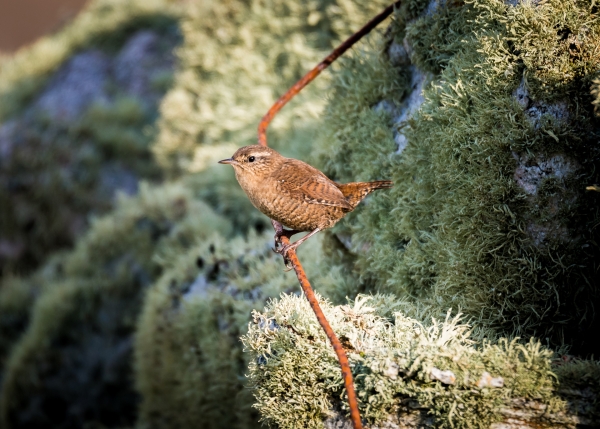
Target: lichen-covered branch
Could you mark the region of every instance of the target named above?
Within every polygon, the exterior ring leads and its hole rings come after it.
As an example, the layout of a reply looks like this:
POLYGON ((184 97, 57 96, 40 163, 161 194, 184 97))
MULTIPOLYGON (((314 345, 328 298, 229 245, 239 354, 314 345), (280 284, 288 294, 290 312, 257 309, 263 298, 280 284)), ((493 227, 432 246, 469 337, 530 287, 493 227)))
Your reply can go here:
MULTIPOLYGON (((557 366, 552 365, 553 353, 535 341, 525 342, 504 339, 497 342, 477 343, 470 339, 469 326, 461 324, 459 317, 448 314, 444 322, 434 320, 427 326, 394 310, 403 304, 391 296, 377 295, 373 297, 359 296, 352 304, 334 307, 325 301, 320 302, 324 312, 347 352, 354 376, 361 413, 371 428, 454 427, 468 428, 573 427, 580 424, 595 427, 600 416, 597 404, 600 367, 596 362, 579 361, 557 366)), ((282 296, 281 300, 269 304, 264 312, 256 312, 243 341, 247 352, 251 354, 250 377, 259 410, 266 421, 280 428, 308 427, 346 428, 347 407, 341 398, 343 386, 335 358, 306 301, 296 296, 282 296)))

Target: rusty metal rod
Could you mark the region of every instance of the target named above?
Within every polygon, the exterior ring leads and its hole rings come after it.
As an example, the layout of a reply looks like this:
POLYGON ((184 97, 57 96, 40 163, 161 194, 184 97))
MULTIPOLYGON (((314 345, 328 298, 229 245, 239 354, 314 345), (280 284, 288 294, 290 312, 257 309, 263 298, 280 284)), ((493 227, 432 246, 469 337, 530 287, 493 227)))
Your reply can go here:
MULTIPOLYGON (((356 393, 354 387, 353 378, 348 359, 342 346, 321 309, 308 279, 294 249, 291 249, 285 256, 292 266, 296 274, 301 287, 311 306, 319 323, 325 332, 337 356, 340 365, 348 399, 351 420, 354 429, 363 429, 356 393)), ((283 106, 334 61, 392 13, 394 9, 400 5, 401 1, 398 1, 388 7, 340 45, 329 55, 291 87, 285 94, 281 96, 263 117, 258 128, 258 141, 260 145, 267 146, 266 130, 273 118, 283 106)), ((283 227, 278 221, 270 220, 278 236, 283 231, 283 227)), ((279 239, 283 245, 291 244, 288 236, 282 235, 279 239)))
POLYGON ((287 92, 280 97, 263 117, 259 123, 258 132, 258 142, 260 145, 267 146, 266 130, 273 118, 284 105, 304 88, 309 83, 313 80, 325 69, 339 57, 392 13, 394 9, 400 5, 402 1, 398 1, 389 6, 336 48, 330 54, 292 86, 287 92))
MULTIPOLYGON (((354 429, 362 429, 362 425, 356 394, 353 383, 353 378, 348 359, 342 345, 327 320, 320 306, 313 290, 302 266, 297 256, 295 248, 287 252, 286 258, 292 266, 296 274, 301 287, 318 321, 332 345, 341 367, 342 375, 348 398, 348 402, 350 407, 351 418, 354 429)), ((279 233, 283 230, 283 226, 277 221, 271 220, 274 227, 275 231, 279 233)), ((281 243, 285 245, 290 244, 289 238, 285 236, 280 236, 281 243)))

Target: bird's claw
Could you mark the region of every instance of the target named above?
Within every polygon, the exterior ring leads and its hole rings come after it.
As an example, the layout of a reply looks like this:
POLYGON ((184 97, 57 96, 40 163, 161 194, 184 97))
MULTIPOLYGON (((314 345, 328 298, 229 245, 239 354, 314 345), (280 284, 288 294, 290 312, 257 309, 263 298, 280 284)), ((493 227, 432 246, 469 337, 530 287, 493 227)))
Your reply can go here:
POLYGON ((274 241, 275 245, 275 249, 277 249, 281 244, 282 246, 281 239, 283 237, 287 237, 289 240, 294 235, 302 231, 292 230, 283 230, 283 229, 275 233, 274 241))
POLYGON ((279 253, 287 262, 287 252, 289 252, 291 247, 288 243, 288 245, 282 244, 280 248, 279 248, 274 252, 279 253))
POLYGON ((276 241, 276 247, 271 249, 275 252, 279 254, 283 257, 285 265, 287 269, 284 271, 289 271, 294 268, 290 261, 287 257, 287 253, 295 247, 291 244, 283 245, 280 241, 276 241))
POLYGON ((287 260, 287 253, 294 248, 294 246, 290 244, 284 245, 282 243, 281 247, 276 250, 276 253, 278 253, 281 255, 287 260))

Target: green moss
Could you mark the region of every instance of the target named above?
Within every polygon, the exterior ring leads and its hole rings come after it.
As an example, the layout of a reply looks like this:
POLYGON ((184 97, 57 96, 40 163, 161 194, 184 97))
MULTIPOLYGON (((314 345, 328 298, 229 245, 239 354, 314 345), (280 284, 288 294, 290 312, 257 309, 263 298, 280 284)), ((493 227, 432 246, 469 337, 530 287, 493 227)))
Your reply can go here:
MULTIPOLYGON (((80 426, 86 422, 97 421, 109 426, 133 424, 137 397, 133 390, 130 361, 132 334, 143 296, 150 284, 161 275, 164 265, 180 252, 216 233, 226 236, 232 231, 229 222, 215 213, 205 204, 195 198, 193 190, 186 184, 175 183, 156 188, 143 185, 137 197, 121 198, 115 211, 110 215, 94 220, 90 229, 78 242, 76 248, 56 261, 53 272, 47 272, 51 267, 45 267, 26 283, 40 282, 41 295, 30 316, 22 302, 31 306, 31 299, 21 298, 14 306, 20 326, 27 326, 27 318, 32 318, 25 332, 13 348, 4 371, 4 380, 0 394, 0 416, 4 427, 50 424, 59 427, 69 415, 80 426)), ((14 294, 0 294, 0 309, 10 308, 10 300, 15 301, 14 294)))
POLYGON ((582 354, 599 350, 589 339, 600 320, 594 313, 599 299, 595 284, 598 247, 598 198, 584 191, 586 185, 597 182, 600 158, 596 148, 600 127, 593 115, 589 87, 600 66, 600 20, 587 1, 524 3, 512 6, 496 0, 478 0, 434 10, 405 25, 399 18, 381 45, 355 54, 336 75, 319 142, 318 164, 337 180, 394 179, 395 187, 389 192, 377 194, 333 230, 351 249, 340 257, 340 246, 330 260, 339 265, 347 257, 358 267, 350 275, 361 279, 362 290, 386 292, 430 308, 435 316, 449 308, 459 307, 486 334, 536 336, 555 345, 567 344, 582 354), (376 107, 382 99, 392 103, 392 115, 397 119, 404 112, 407 74, 420 77, 414 66, 395 68, 382 49, 392 42, 401 43, 404 37, 414 63, 426 71, 423 103, 409 121, 393 125, 387 113, 376 107), (535 196, 519 173, 542 163, 556 164, 535 183, 535 196), (406 137, 408 144, 402 153, 396 153, 398 134, 406 137), (528 94, 519 100, 518 91, 528 94))
POLYGON ((396 41, 402 41, 401 37, 410 40, 412 48, 410 54, 411 62, 422 70, 434 73, 439 73, 461 49, 461 48, 473 27, 464 25, 465 21, 461 15, 465 13, 462 7, 456 7, 454 2, 450 2, 446 7, 438 7, 435 11, 425 14, 409 24, 404 20, 406 27, 403 28, 402 22, 398 22, 395 37, 396 41))
POLYGON ((57 126, 50 123, 32 123, 19 125, 21 144, 15 148, 0 174, 7 185, 0 188, 0 199, 2 218, 0 225, 0 236, 22 250, 0 262, 5 272, 25 272, 37 267, 52 250, 72 245, 74 238, 86 228, 88 215, 106 212, 113 205, 115 185, 125 187, 130 192, 136 188, 138 179, 158 180, 161 175, 148 150, 151 135, 142 131, 152 123, 152 116, 142 112, 139 100, 123 99, 110 106, 93 106, 81 119, 67 127, 57 126))
MULTIPOLYGON (((597 398, 600 393, 600 361, 596 360, 580 360, 578 359, 570 360, 568 356, 564 359, 559 359, 557 364, 552 367, 559 381, 558 393, 565 398, 571 397, 578 392, 582 391, 597 398)), ((600 419, 600 405, 596 399, 591 405, 593 416, 600 419)), ((589 410, 574 409, 578 414, 585 412, 589 412, 589 410)))
POLYGON ((176 252, 178 248, 189 246, 198 238, 216 231, 226 235, 231 231, 229 222, 215 214, 206 204, 195 198, 193 189, 183 183, 174 183, 155 188, 142 184, 139 196, 122 199, 117 209, 111 215, 93 220, 91 229, 78 243, 65 262, 64 268, 66 276, 89 276, 99 273, 105 274, 107 270, 117 276, 121 270, 113 264, 121 259, 128 260, 127 265, 132 258, 154 277, 161 270, 160 255, 168 256, 169 252, 176 252))
POLYGON ((12 348, 26 330, 32 313, 35 301, 46 284, 51 283, 63 272, 63 255, 56 254, 48 260, 44 266, 31 275, 25 278, 19 277, 7 276, 0 281, 0 387, 1 385, 5 367, 12 348))
POLYGON ((119 361, 127 351, 127 333, 132 330, 135 317, 137 288, 133 282, 128 284, 94 279, 71 279, 52 286, 51 293, 44 294, 36 303, 30 327, 14 349, 8 363, 0 401, 1 418, 2 426, 8 428, 24 425, 61 427, 66 419, 60 415, 66 411, 72 420, 80 424, 88 420, 95 420, 109 425, 113 424, 126 425, 132 423, 136 399, 133 393, 120 378, 128 377, 128 367, 119 361), (110 367, 98 366, 97 362, 106 362, 110 367), (96 355, 92 360, 90 353, 96 355))
MULTIPOLYGON (((246 332, 252 309, 263 307, 267 300, 298 289, 297 281, 293 272, 286 272, 280 257, 271 251, 272 236, 270 232, 263 235, 250 234, 247 239, 237 238, 227 241, 221 236, 214 236, 171 260, 169 268, 148 293, 138 325, 135 350, 137 387, 142 397, 139 426, 145 428, 242 428, 259 427, 257 412, 251 408, 253 400, 244 380, 248 362, 238 338, 246 332)), ((328 272, 320 264, 319 239, 310 250, 301 250, 300 255, 309 273, 328 272)), ((336 281, 336 273, 311 276, 315 287, 325 293, 333 288, 336 281)))
MULTIPOLYGON (((215 211, 229 220, 237 234, 246 234, 253 230, 261 232, 267 229, 272 230, 271 224, 268 218, 257 210, 251 203, 228 167, 216 164, 207 168, 200 172, 189 176, 185 179, 194 187, 197 196, 211 206, 215 211)), ((228 151, 219 159, 229 158, 232 153, 228 151)))
MULTIPOLYGON (((382 423, 391 414, 406 412, 402 404, 408 402, 427 409, 434 427, 486 428, 500 419, 499 410, 512 398, 536 399, 548 405, 548 413, 564 410, 565 404, 556 393, 557 380, 551 369, 551 352, 533 341, 525 344, 515 341, 501 340, 497 344, 485 343, 476 346, 469 337, 469 327, 460 323, 459 317, 447 316, 444 322, 434 320, 425 325, 396 311, 393 307, 406 305, 394 297, 378 295, 374 297, 359 296, 347 305, 335 307, 321 299, 324 311, 335 332, 344 342, 353 372, 362 416, 370 423, 382 423), (501 387, 483 386, 480 381, 485 371, 493 378, 502 377, 501 387), (436 370, 453 372, 454 382, 444 382, 432 376, 436 370)), ((325 419, 335 416, 334 406, 342 403, 344 415, 348 413, 339 364, 307 301, 302 297, 283 295, 280 300, 269 303, 263 312, 255 312, 247 334, 242 339, 250 358, 249 375, 257 402, 255 406, 267 422, 281 428, 321 428, 325 419)))
MULTIPOLYGON (((204 167, 206 152, 217 151, 225 145, 234 148, 256 142, 256 128, 260 119, 285 90, 325 56, 334 45, 360 27, 388 4, 382 0, 367 2, 316 0, 297 2, 278 0, 244 2, 236 0, 230 2, 208 1, 191 4, 182 21, 184 43, 178 54, 183 68, 175 77, 175 85, 163 102, 159 137, 154 147, 154 151, 161 165, 174 174, 189 171, 199 171, 204 167)), ((325 74, 307 88, 277 116, 270 129, 270 144, 292 152, 299 146, 309 147, 314 134, 297 135, 296 130, 314 130, 316 119, 323 106, 322 94, 328 80, 325 74)))

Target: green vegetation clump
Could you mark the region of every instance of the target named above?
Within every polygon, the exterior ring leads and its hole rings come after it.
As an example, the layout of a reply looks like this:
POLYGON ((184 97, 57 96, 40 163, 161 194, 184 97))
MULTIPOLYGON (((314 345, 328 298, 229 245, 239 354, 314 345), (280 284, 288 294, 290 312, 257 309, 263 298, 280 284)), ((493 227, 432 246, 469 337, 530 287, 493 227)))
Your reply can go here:
POLYGON ((1 210, 0 234, 5 243, 15 248, 14 252, 0 255, 0 268, 5 272, 24 273, 35 268, 54 250, 70 246, 86 228, 89 214, 101 214, 113 206, 115 187, 122 186, 127 193, 136 190, 138 178, 159 179, 160 173, 153 161, 148 150, 149 136, 144 134, 141 130, 152 121, 136 99, 122 99, 113 106, 94 106, 77 123, 67 127, 58 127, 45 121, 36 123, 20 124, 19 137, 25 139, 14 149, 0 172, 0 177, 5 184, 0 190, 0 204, 1 210))
MULTIPOLYGON (((237 182, 231 168, 227 166, 215 164, 196 174, 188 175, 185 180, 194 188, 197 197, 208 204, 213 210, 231 222, 235 234, 245 235, 252 231, 262 232, 266 230, 273 230, 268 218, 257 210, 252 204, 237 182)), ((224 157, 230 157, 232 153, 224 157)))
MULTIPOLYGON (((2 287, 0 290, 0 325, 1 329, 0 342, 0 368, 4 368, 6 359, 12 345, 17 341, 19 337, 25 329, 29 318, 30 308, 34 299, 33 292, 28 283, 20 278, 6 278, 2 283, 2 287)), ((2 379, 2 371, 0 371, 0 386, 2 379)))
MULTIPOLYGON (((333 230, 331 263, 346 266, 351 278, 360 278, 362 291, 392 293, 438 317, 450 308, 460 309, 485 336, 534 336, 555 346, 569 345, 574 353, 598 353, 598 343, 591 339, 600 322, 595 310, 599 306, 597 264, 599 238, 597 193, 584 192, 587 185, 598 182, 600 124, 594 115, 590 87, 600 68, 600 15, 591 1, 520 2, 515 6, 499 0, 474 0, 463 3, 450 2, 444 7, 433 7, 412 22, 399 16, 384 39, 374 47, 352 55, 334 77, 319 144, 318 164, 336 181, 391 179, 396 183, 390 192, 377 194, 333 230), (413 103, 414 115, 404 121, 410 91, 406 81, 423 83, 422 103, 413 103), (397 61, 391 49, 402 50, 411 63, 397 61)), ((424 10, 425 2, 414 2, 413 10, 424 10)))
MULTIPOLYGON (((242 428, 259 427, 259 415, 252 408, 252 393, 246 386, 245 374, 248 366, 248 355, 243 353, 239 337, 246 333, 253 309, 262 308, 267 300, 299 289, 294 272, 286 272, 279 256, 271 251, 272 233, 259 235, 252 233, 246 238, 225 239, 222 235, 216 235, 181 253, 166 265, 170 266, 148 292, 137 329, 135 349, 136 383, 141 399, 139 426, 143 428, 242 428)), ((322 257, 321 252, 312 250, 300 255, 310 273, 327 271, 318 264, 322 257)), ((335 274, 313 276, 323 291, 334 288, 335 274)))
POLYGON ((46 284, 53 283, 63 271, 64 254, 56 253, 41 268, 31 275, 26 277, 8 276, 0 281, 0 387, 2 383, 3 372, 12 347, 26 330, 32 313, 35 301, 46 284))
MULTIPOLYGON (((329 53, 332 47, 351 34, 387 5, 387 1, 356 2, 349 0, 313 0, 298 2, 284 0, 223 2, 213 0, 189 3, 181 24, 185 42, 179 51, 181 67, 175 78, 174 87, 166 96, 162 104, 159 136, 154 146, 154 152, 160 165, 173 174, 202 170, 206 164, 231 155, 238 147, 256 143, 256 130, 260 119, 277 99, 299 78, 329 53)), ((295 155, 308 153, 317 126, 316 118, 323 108, 323 93, 328 81, 326 73, 308 87, 278 115, 270 128, 270 145, 295 155)))
POLYGON ((53 250, 71 247, 76 239, 87 228, 89 215, 105 213, 113 207, 115 191, 120 190, 131 194, 137 192, 137 182, 142 179, 157 181, 163 177, 148 148, 155 135, 153 125, 158 115, 158 102, 168 88, 168 76, 172 76, 175 58, 171 52, 180 40, 174 8, 164 1, 141 2, 132 0, 124 2, 95 0, 72 23, 55 35, 46 37, 0 64, 0 234, 0 275, 29 273, 39 266, 53 250))
MULTIPOLYGON (((52 272, 41 273, 28 282, 43 280, 38 289, 39 297, 30 314, 23 314, 23 306, 16 305, 21 312, 17 316, 19 327, 14 327, 16 322, 2 318, 10 326, 2 326, 2 331, 29 326, 13 348, 4 369, 4 378, 0 395, 0 420, 5 428, 27 425, 38 427, 58 427, 71 421, 78 426, 94 421, 110 426, 132 424, 135 419, 138 398, 133 389, 131 361, 132 355, 132 336, 145 292, 164 270, 163 263, 173 255, 216 233, 228 237, 232 230, 231 225, 196 197, 192 189, 183 182, 156 188, 144 185, 137 197, 121 198, 114 213, 93 221, 90 230, 78 242, 76 248, 55 261, 52 272)), ((5 308, 10 308, 11 299, 0 301, 3 315, 5 308)))
MULTIPOLYGON (((425 325, 396 311, 406 304, 390 295, 360 296, 345 306, 333 306, 326 300, 320 300, 326 316, 346 349, 353 372, 362 417, 372 424, 381 423, 417 409, 424 409, 428 426, 443 428, 489 428, 491 424, 502 419, 500 412, 511 399, 533 399, 547 406, 546 412, 550 415, 565 410, 566 404, 555 391, 562 380, 557 378, 551 365, 552 352, 533 341, 523 344, 513 339, 476 345, 469 337, 469 327, 448 314, 443 322, 434 320, 425 325)), ((280 428, 322 428, 324 420, 336 418, 337 413, 348 414, 342 377, 335 354, 307 302, 302 296, 282 295, 281 299, 269 302, 264 311, 254 311, 254 319, 242 341, 250 357, 249 376, 257 401, 255 405, 266 422, 280 428)), ((572 387, 581 382, 588 383, 598 376, 597 365, 581 361, 577 366, 565 365, 561 373, 572 387)))

